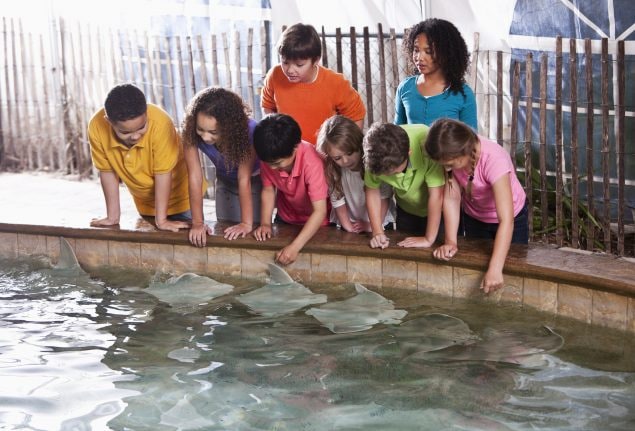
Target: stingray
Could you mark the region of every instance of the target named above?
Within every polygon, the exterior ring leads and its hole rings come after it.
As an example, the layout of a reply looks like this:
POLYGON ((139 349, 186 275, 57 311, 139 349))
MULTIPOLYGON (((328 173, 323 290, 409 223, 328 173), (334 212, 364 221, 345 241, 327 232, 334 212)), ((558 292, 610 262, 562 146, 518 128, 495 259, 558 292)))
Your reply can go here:
POLYGON ((470 329, 466 323, 455 317, 439 313, 431 313, 418 318, 413 319, 396 326, 391 327, 390 330, 397 341, 403 357, 416 356, 419 354, 444 349, 452 346, 468 344, 476 341, 478 338, 470 329))
POLYGON ((507 330, 497 330, 489 328, 485 329, 482 337, 479 341, 449 347, 444 349, 418 355, 421 359, 446 362, 451 361, 482 361, 515 364, 530 367, 538 366, 543 363, 542 358, 544 354, 552 353, 560 349, 564 343, 564 338, 546 326, 544 326, 537 331, 530 333, 507 330))
POLYGON ((408 311, 403 310, 395 310, 393 302, 376 293, 369 290, 360 284, 355 284, 356 295, 346 300, 326 304, 320 307, 307 309, 306 314, 313 316, 324 326, 335 333, 344 333, 364 331, 379 323, 390 324, 398 324, 408 311))
POLYGON ((199 275, 192 273, 185 273, 178 276, 170 277, 167 281, 163 282, 154 281, 144 291, 153 295, 163 302, 175 308, 191 307, 195 307, 209 302, 215 298, 227 294, 233 290, 233 286, 228 284, 222 283, 208 277, 199 275))
POLYGON ((274 264, 269 264, 269 273, 270 275, 269 284, 247 293, 237 296, 237 300, 247 306, 254 312, 265 317, 275 317, 292 313, 309 305, 325 303, 327 299, 326 295, 322 294, 315 294, 310 290, 301 284, 293 280, 285 270, 274 264))

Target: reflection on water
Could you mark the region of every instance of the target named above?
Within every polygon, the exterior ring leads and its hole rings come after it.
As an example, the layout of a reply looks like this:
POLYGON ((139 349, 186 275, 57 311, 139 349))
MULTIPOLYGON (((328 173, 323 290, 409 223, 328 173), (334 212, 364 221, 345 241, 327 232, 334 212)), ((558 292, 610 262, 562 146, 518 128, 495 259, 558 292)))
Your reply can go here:
MULTIPOLYGON (((254 314, 236 298, 260 286, 237 280, 219 280, 236 286, 231 292, 192 307, 172 307, 145 290, 157 278, 145 273, 105 269, 90 277, 80 272, 54 268, 37 261, 1 261, 0 266, 0 429, 85 430, 426 430, 455 429, 486 430, 632 430, 635 426, 635 369, 633 336, 602 330, 511 307, 464 303, 385 289, 379 292, 408 313, 400 325, 379 325, 362 332, 334 334, 302 310, 269 318, 254 314)), ((314 293, 327 295, 330 304, 354 296, 353 285, 310 287, 314 293)))

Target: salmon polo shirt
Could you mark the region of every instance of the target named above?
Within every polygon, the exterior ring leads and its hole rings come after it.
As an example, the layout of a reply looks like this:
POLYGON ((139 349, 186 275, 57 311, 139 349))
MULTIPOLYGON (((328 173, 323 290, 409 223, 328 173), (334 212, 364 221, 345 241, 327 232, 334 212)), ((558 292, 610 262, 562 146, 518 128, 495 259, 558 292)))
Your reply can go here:
MULTIPOLYGON (((328 199, 328 188, 324 173, 324 161, 310 143, 303 141, 298 144, 292 170, 290 173, 273 169, 265 163, 261 163, 261 174, 263 187, 272 186, 277 188, 276 203, 278 214, 285 222, 292 224, 305 224, 313 212, 312 202, 328 199)), ((328 221, 326 217, 322 222, 322 226, 327 225, 328 221)))
POLYGON ((88 130, 92 161, 96 168, 101 172, 114 172, 123 182, 131 193, 140 215, 155 216, 155 186, 154 175, 172 172, 171 189, 168 206, 168 215, 181 213, 189 209, 188 175, 179 139, 172 121, 168 114, 156 105, 147 104, 147 131, 136 145, 129 148, 119 142, 110 124, 106 119, 104 109, 99 110, 90 120, 88 130))

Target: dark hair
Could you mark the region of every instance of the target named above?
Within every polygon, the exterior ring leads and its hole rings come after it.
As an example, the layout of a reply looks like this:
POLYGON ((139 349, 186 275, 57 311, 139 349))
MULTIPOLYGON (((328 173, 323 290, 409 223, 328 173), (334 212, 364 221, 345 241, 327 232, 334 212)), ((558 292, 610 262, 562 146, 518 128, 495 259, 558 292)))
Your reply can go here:
MULTIPOLYGON (((341 182, 341 168, 328 156, 328 147, 334 147, 348 155, 358 152, 363 156, 363 133, 357 124, 347 117, 340 115, 335 115, 325 120, 318 133, 316 149, 326 157, 325 164, 325 173, 329 189, 334 191, 338 199, 344 195, 341 182)), ((364 170, 363 165, 360 174, 363 177, 364 170)))
POLYGON ((446 118, 435 120, 429 129, 425 143, 425 149, 431 159, 438 162, 442 162, 472 154, 479 139, 477 135, 472 128, 460 121, 446 118))
POLYGON ((260 160, 267 163, 275 162, 280 159, 290 157, 294 150, 301 140, 301 131, 299 125, 291 116, 285 114, 275 113, 265 116, 256 126, 254 132, 254 148, 260 160))
POLYGON ((315 28, 311 25, 298 23, 289 27, 281 34, 280 39, 277 45, 277 51, 280 56, 290 60, 310 59, 314 62, 320 60, 322 53, 322 49, 321 40, 315 28))
POLYGON ((115 122, 126 121, 140 116, 146 113, 147 109, 147 103, 144 93, 137 87, 131 84, 121 84, 112 88, 108 94, 104 103, 104 107, 106 115, 111 122, 115 122))
MULTIPOLYGON (((411 63, 415 41, 418 35, 425 34, 432 51, 432 56, 443 72, 445 78, 448 83, 451 92, 464 94, 463 89, 463 85, 465 81, 465 76, 469 63, 469 54, 466 43, 458 29, 450 22, 442 19, 430 18, 414 25, 406 30, 403 41, 403 49, 411 63)), ((412 74, 417 74, 418 72, 415 66, 412 74)))
POLYGON ((394 169, 407 160, 410 149, 410 140, 408 134, 402 127, 389 123, 373 123, 367 132, 363 140, 364 164, 366 171, 375 174, 384 174, 389 171, 394 169))
POLYGON ((232 91, 219 87, 209 87, 198 92, 187 106, 182 126, 182 139, 184 146, 196 146, 200 138, 197 132, 197 117, 199 113, 208 116, 213 117, 216 121, 219 137, 216 146, 225 159, 229 168, 237 166, 248 157, 250 152, 248 128, 248 117, 249 109, 240 96, 232 91))

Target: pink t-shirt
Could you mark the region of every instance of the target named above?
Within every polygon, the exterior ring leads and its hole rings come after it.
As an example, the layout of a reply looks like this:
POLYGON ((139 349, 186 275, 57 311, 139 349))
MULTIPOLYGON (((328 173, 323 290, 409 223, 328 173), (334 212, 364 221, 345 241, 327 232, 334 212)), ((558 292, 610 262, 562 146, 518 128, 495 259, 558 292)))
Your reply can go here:
MULTIPOLYGON (((278 214, 285 222, 292 224, 305 224, 313 211, 312 201, 327 200, 328 196, 328 188, 324 173, 324 161, 310 143, 303 141, 297 146, 295 159, 291 173, 275 170, 265 163, 261 163, 261 175, 263 187, 272 186, 277 187, 276 203, 278 214)), ((323 226, 329 224, 326 216, 322 223, 323 226)))
POLYGON ((479 136, 481 147, 481 153, 476 165, 471 192, 471 198, 467 196, 466 190, 468 179, 468 171, 460 169, 452 171, 453 177, 462 188, 462 202, 465 213, 474 218, 486 223, 499 223, 492 185, 504 175, 508 176, 511 182, 514 216, 518 215, 524 206, 526 199, 526 194, 516 175, 509 153, 502 147, 496 143, 483 137, 479 136))

